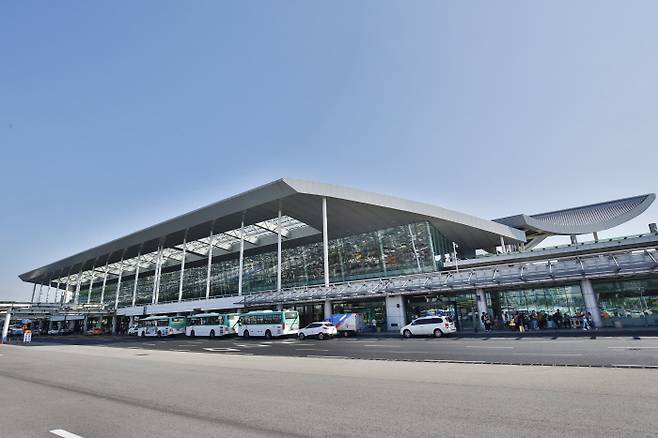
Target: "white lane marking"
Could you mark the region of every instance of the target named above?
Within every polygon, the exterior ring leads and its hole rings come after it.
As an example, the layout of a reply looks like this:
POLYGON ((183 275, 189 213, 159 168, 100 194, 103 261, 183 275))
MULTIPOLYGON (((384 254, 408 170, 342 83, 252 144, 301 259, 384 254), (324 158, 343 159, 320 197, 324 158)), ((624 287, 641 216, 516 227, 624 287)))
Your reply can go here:
POLYGON ((381 345, 369 344, 365 344, 364 347, 375 347, 392 348, 400 348, 400 346, 398 345, 381 345))
POLYGON ((474 348, 493 349, 512 349, 515 347, 509 346, 480 346, 470 345, 466 345, 465 348, 474 348))
POLYGON ((228 348, 204 348, 202 349, 208 351, 213 352, 238 352, 239 350, 234 348, 230 348, 226 347, 228 348))
POLYGON ((168 351, 179 352, 190 352, 190 350, 184 349, 171 349, 168 351))
POLYGON ((346 356, 334 355, 310 355, 310 354, 305 357, 312 358, 324 358, 343 359, 348 359, 350 358, 346 356))
POLYGON ((322 349, 308 348, 299 348, 294 350, 299 351, 318 351, 327 352, 330 350, 326 349, 322 349))
POLYGON ((84 438, 80 436, 62 429, 56 429, 49 431, 49 432, 60 437, 65 438, 84 438))
POLYGON ((142 345, 154 346, 157 344, 153 343, 142 343, 142 345))
POLYGON ((511 354, 518 355, 526 355, 545 356, 582 356, 585 354, 579 353, 530 353, 514 352, 511 354))
POLYGON ((658 347, 650 346, 612 346, 610 347, 606 347, 609 349, 626 349, 630 350, 647 349, 658 349, 658 347))

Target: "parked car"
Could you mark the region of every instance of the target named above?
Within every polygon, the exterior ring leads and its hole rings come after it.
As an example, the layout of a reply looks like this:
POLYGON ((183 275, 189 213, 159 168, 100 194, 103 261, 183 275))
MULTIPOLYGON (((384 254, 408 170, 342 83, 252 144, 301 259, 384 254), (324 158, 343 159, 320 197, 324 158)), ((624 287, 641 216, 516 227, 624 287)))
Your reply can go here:
POLYGON ((59 329, 52 329, 47 331, 48 335, 68 335, 73 333, 74 332, 70 329, 66 328, 61 328, 59 329))
POLYGON ((94 327, 87 331, 87 335, 92 336, 104 335, 104 330, 100 327, 94 327))
POLYGON ((456 327, 450 316, 427 316, 425 317, 418 318, 400 329, 400 334, 406 338, 409 338, 413 336, 430 336, 439 337, 456 332, 456 327))
POLYGON ((301 329, 298 334, 299 339, 302 340, 307 337, 316 337, 321 340, 337 335, 337 328, 330 322, 325 321, 321 322, 314 322, 301 329))

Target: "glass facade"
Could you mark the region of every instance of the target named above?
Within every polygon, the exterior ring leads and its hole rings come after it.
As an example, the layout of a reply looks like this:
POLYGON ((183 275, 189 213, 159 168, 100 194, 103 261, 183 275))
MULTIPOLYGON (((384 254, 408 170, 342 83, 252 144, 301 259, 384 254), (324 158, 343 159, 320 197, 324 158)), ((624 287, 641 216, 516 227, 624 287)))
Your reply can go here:
POLYGON ((553 287, 502 291, 492 291, 487 293, 487 301, 489 312, 493 320, 493 328, 503 328, 508 325, 518 313, 534 317, 530 319, 536 320, 536 326, 531 328, 539 329, 544 328, 572 327, 578 324, 576 316, 581 314, 586 310, 579 284, 553 287), (559 317, 555 314, 559 309, 559 317))
POLYGON ((592 282, 594 291, 597 295, 598 304, 601 311, 603 326, 623 327, 644 326, 658 326, 658 278, 652 279, 599 282, 592 282))
POLYGON ((387 327, 385 299, 378 300, 353 301, 341 303, 333 303, 332 310, 332 314, 355 313, 359 313, 363 314, 367 330, 374 331, 375 327, 372 323, 373 319, 376 322, 376 330, 383 330, 387 327))
MULTIPOLYGON (((434 248, 438 245, 446 247, 445 238, 426 221, 333 240, 329 241, 329 260, 330 282, 338 282, 369 278, 435 271, 434 248)), ((297 247, 282 249, 282 284, 283 288, 315 285, 324 283, 323 250, 321 241, 297 247)), ((276 289, 277 269, 277 251, 270 252, 245 256, 243 271, 243 294, 276 289)), ((210 298, 238 294, 239 259, 233 258, 212 263, 210 275, 210 298)), ((203 299, 206 295, 207 263, 184 268, 183 300, 203 299)), ((159 302, 177 301, 180 277, 180 269, 170 272, 163 272, 160 287, 159 302)), ((151 303, 154 275, 139 278, 136 305, 151 303)), ((120 296, 120 304, 126 305, 125 299, 120 296)))
POLYGON ((455 294, 434 296, 426 295, 428 296, 407 297, 405 304, 406 322, 408 323, 419 317, 438 315, 447 315, 451 316, 456 325, 457 331, 473 330, 479 326, 479 318, 474 293, 463 293, 461 294, 455 294))

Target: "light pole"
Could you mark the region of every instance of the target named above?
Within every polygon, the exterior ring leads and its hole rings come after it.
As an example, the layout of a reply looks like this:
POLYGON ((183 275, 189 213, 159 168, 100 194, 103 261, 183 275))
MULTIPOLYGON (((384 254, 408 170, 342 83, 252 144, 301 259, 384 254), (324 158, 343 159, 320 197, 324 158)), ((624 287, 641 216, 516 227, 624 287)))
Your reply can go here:
POLYGON ((458 273, 459 272, 457 255, 457 251, 458 245, 454 242, 452 242, 453 247, 453 251, 455 262, 456 273, 458 273))

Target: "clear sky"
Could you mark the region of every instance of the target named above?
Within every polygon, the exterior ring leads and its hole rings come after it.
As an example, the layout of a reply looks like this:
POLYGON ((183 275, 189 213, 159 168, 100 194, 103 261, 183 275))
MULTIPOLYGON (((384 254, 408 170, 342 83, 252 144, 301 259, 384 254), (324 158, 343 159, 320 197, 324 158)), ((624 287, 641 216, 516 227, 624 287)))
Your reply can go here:
MULTIPOLYGON (((194 1, 7 1, 0 2, 0 250, 0 299, 29 299, 32 287, 17 280, 21 273, 282 176, 330 182, 419 200, 489 218, 519 213, 534 213, 657 191, 658 125, 658 2, 552 1, 396 1, 194 1)), ((640 233, 658 219, 658 204, 637 219, 603 235, 640 233)))

